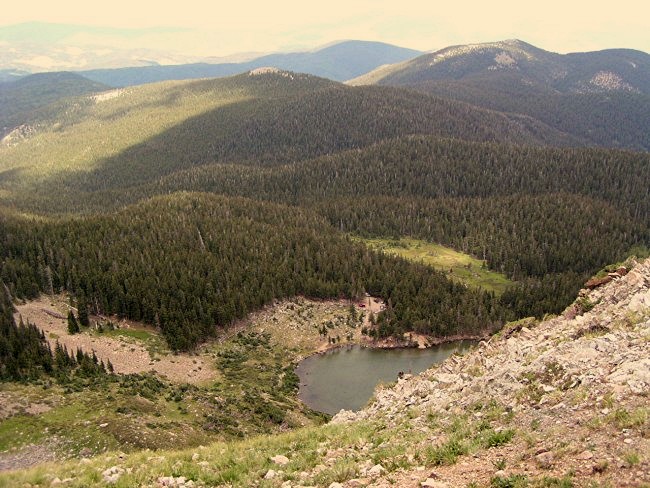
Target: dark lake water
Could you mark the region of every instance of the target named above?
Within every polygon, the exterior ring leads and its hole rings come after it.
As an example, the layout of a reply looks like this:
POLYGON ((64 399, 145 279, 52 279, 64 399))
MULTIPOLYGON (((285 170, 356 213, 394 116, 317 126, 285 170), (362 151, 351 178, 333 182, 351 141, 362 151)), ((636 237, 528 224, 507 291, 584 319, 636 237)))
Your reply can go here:
POLYGON ((381 382, 392 382, 396 380, 399 372, 419 373, 442 361, 455 352, 463 352, 476 342, 473 341, 458 341, 424 349, 373 349, 356 346, 341 348, 322 354, 308 357, 299 364, 296 371, 300 379, 299 398, 312 409, 330 414, 336 414, 340 409, 357 410, 365 406, 372 395, 376 386, 381 382))

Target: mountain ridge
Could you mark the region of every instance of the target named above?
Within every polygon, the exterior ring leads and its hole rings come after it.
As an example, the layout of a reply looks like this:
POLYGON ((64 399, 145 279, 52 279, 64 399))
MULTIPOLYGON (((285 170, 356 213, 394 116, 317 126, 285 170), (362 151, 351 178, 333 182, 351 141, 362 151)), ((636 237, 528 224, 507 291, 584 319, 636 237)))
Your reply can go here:
POLYGON ((78 96, 106 90, 108 86, 90 80, 73 72, 56 72, 52 73, 39 73, 17 78, 0 84, 0 139, 14 128, 27 122, 33 112, 63 98, 78 96))
POLYGON ((403 87, 508 113, 518 113, 528 115, 553 127, 596 145, 650 151, 648 126, 650 119, 650 55, 641 51, 626 49, 612 49, 582 53, 556 54, 517 40, 491 43, 453 46, 393 66, 383 67, 347 83, 353 85, 373 84, 403 87))
POLYGON ((80 74, 92 80, 116 87, 131 86, 160 81, 229 76, 246 72, 258 68, 267 66, 324 77, 337 81, 343 81, 360 75, 378 66, 413 58, 422 52, 385 43, 369 41, 348 40, 334 43, 313 51, 286 53, 276 53, 260 56, 248 61, 237 63, 222 63, 218 64, 200 63, 181 65, 166 65, 80 71, 80 74))
MULTIPOLYGON (((644 78, 630 87, 646 94, 650 94, 650 82, 647 77, 650 72, 650 54, 632 49, 617 48, 578 53, 559 54, 544 50, 518 39, 486 43, 450 46, 431 53, 425 54, 403 63, 376 81, 381 84, 402 85, 411 85, 420 81, 428 81, 450 79, 460 79, 485 75, 487 71, 510 70, 534 83, 545 82, 555 89, 562 91, 578 90, 585 87, 576 86, 576 82, 566 84, 567 70, 582 71, 591 69, 594 75, 610 63, 629 66, 634 70, 640 70, 644 78)), ((347 81, 354 85, 364 84, 364 76, 347 81)), ((366 75, 370 77, 376 76, 371 72, 366 75)))

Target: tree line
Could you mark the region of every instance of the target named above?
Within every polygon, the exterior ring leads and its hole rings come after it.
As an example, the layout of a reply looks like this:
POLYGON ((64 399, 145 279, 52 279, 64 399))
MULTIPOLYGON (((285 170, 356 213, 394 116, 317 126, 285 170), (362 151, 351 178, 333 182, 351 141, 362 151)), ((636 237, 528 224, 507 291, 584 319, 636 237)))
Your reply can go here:
POLYGON ((68 383, 74 378, 89 379, 101 375, 105 375, 113 371, 113 365, 109 362, 105 364, 99 360, 94 353, 90 355, 80 349, 73 351, 68 351, 66 347, 57 342, 53 350, 46 339, 43 332, 31 323, 24 323, 21 317, 16 325, 13 304, 5 287, 0 292, 0 381, 19 381, 24 382, 37 380, 43 377, 51 377, 61 383, 68 383))

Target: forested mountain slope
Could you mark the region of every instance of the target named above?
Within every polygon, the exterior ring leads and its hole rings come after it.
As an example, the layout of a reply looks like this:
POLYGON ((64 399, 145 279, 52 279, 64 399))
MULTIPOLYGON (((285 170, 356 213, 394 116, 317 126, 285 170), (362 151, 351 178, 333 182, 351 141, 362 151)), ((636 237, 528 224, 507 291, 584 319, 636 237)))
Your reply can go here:
POLYGON ((386 67, 352 81, 352 84, 375 84, 407 87, 446 98, 460 100, 495 110, 525 114, 540 120, 560 130, 599 145, 649 150, 648 127, 650 119, 650 55, 639 51, 620 49, 562 55, 546 51, 517 40, 501 42, 451 47, 390 67, 386 67))
MULTIPOLYGON (((435 80, 457 80, 477 78, 489 75, 513 74, 531 84, 546 86, 560 92, 597 92, 621 90, 650 95, 650 55, 644 52, 626 49, 612 49, 595 52, 562 54, 546 51, 516 39, 499 42, 452 46, 419 57, 396 66, 393 70, 385 70, 381 78, 373 80, 382 84, 403 85, 435 80)), ((364 77, 351 81, 356 84, 364 81, 364 77)))
POLYGON ((115 313, 160 326, 175 349, 192 347, 211 333, 272 300, 298 293, 321 297, 354 297, 366 289, 390 302, 389 311, 380 316, 375 333, 385 336, 411 329, 440 336, 494 326, 506 318, 561 311, 588 275, 650 243, 648 214, 650 163, 646 153, 597 149, 544 148, 543 144, 572 144, 577 141, 526 116, 504 114, 393 87, 348 87, 326 79, 276 70, 262 70, 224 79, 162 83, 106 92, 98 96, 67 99, 35 112, 34 131, 27 139, 0 147, 0 203, 5 207, 2 279, 16 297, 57 289, 92 298, 96 311, 115 313), (518 282, 498 299, 488 294, 475 295, 427 269, 376 254, 345 240, 346 233, 368 236, 411 236, 442 243, 472 254, 518 282), (51 216, 44 220, 21 217, 22 212, 51 216), (182 190, 220 195, 183 195, 182 190))
POLYGON ((107 90, 107 86, 98 82, 92 81, 77 74, 65 72, 45 73, 30 75, 11 81, 0 83, 0 139, 16 127, 26 122, 29 118, 32 111, 39 108, 44 107, 63 98, 77 96, 107 90))
POLYGON ((388 301, 388 311, 379 318, 377 333, 381 336, 401 333, 414 327, 420 332, 443 336, 495 329, 509 315, 491 294, 467 288, 424 266, 370 250, 363 245, 346 239, 320 217, 306 210, 243 199, 196 194, 177 193, 171 196, 155 198, 112 215, 43 221, 13 216, 0 217, 1 280, 13 297, 32 297, 43 291, 67 290, 97 313, 116 314, 159 326, 173 349, 188 349, 232 323, 275 299, 300 295, 319 298, 356 297, 367 291, 388 301))
POLYGON ((565 145, 576 140, 527 117, 506 115, 395 88, 371 87, 353 88, 327 80, 293 72, 254 72, 225 79, 162 83, 108 92, 102 98, 88 97, 68 100, 42 110, 32 124, 36 130, 26 141, 0 148, 0 184, 8 200, 30 188, 33 194, 48 195, 53 185, 65 186, 71 180, 81 180, 84 189, 116 188, 150 180, 173 171, 218 161, 257 165, 274 165, 365 146, 387 138, 413 134, 427 134, 479 141, 500 141, 518 144, 542 144, 565 145))

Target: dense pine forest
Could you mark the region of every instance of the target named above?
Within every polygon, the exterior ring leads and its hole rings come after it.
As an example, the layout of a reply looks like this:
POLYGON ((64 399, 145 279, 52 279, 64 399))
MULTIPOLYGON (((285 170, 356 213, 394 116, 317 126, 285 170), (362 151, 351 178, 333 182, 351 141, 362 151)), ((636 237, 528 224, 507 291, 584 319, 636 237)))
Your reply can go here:
POLYGON ((283 72, 215 80, 162 83, 115 92, 103 101, 90 97, 68 99, 31 114, 34 134, 0 149, 0 260, 0 278, 13 299, 33 298, 40 293, 67 292, 92 313, 117 315, 159 326, 173 350, 190 350, 220 329, 275 300, 299 294, 317 298, 356 298, 367 292, 387 301, 372 333, 382 337, 411 331, 440 336, 492 331, 509 319, 560 312, 572 299, 584 280, 604 266, 646 249, 650 242, 650 157, 645 153, 604 149, 543 147, 577 145, 578 139, 529 117, 500 113, 397 88, 379 87, 352 88, 306 75, 283 72), (475 256, 516 282, 500 297, 450 281, 444 273, 370 250, 349 236, 377 237, 411 236, 446 245, 475 256))
POLYGON ((224 327, 275 299, 300 295, 317 298, 360 297, 364 291, 383 297, 389 302, 389 313, 380 316, 377 334, 384 336, 404 332, 416 326, 420 331, 442 336, 482 330, 493 330, 509 316, 493 295, 464 287, 449 280, 442 274, 420 265, 372 251, 338 233, 321 218, 309 212, 284 206, 198 194, 179 194, 169 197, 159 197, 111 216, 67 219, 50 223, 11 218, 2 220, 3 280, 14 297, 33 297, 41 291, 52 292, 66 290, 89 305, 93 313, 115 314, 159 326, 173 349, 189 349, 216 332, 215 326, 224 327))

